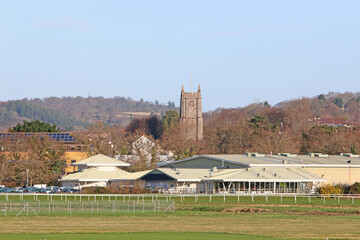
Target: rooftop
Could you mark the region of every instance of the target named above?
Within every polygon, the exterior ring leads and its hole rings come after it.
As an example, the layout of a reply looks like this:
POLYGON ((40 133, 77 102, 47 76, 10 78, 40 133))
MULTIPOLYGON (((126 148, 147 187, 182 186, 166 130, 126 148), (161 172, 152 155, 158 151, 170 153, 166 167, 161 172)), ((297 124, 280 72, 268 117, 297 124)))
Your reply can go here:
POLYGON ((47 137, 52 140, 59 142, 76 142, 76 140, 74 136, 70 133, 64 132, 52 132, 54 133, 45 132, 0 132, 0 139, 2 139, 10 141, 15 141, 21 138, 32 137, 37 137, 42 138, 47 137))
POLYGON ((139 178, 149 172, 150 171, 145 171, 133 173, 130 173, 126 171, 119 169, 115 171, 103 171, 92 168, 83 171, 69 174, 63 177, 60 181, 72 181, 76 180, 81 182, 84 181, 107 181, 120 180, 118 181, 125 180, 135 180, 139 178))
POLYGON ((156 169, 149 173, 163 173, 174 179, 178 181, 212 181, 216 180, 221 181, 259 181, 264 182, 269 181, 286 181, 293 182, 300 181, 305 182, 322 181, 326 180, 301 168, 293 168, 271 167, 251 167, 253 168, 233 169, 202 169, 180 168, 175 169, 167 168, 162 168, 156 169))
POLYGON ((267 164, 276 165, 280 164, 299 165, 316 165, 320 166, 325 165, 360 165, 360 159, 359 155, 344 154, 342 155, 314 155, 316 154, 310 155, 282 154, 276 155, 253 156, 241 155, 204 155, 215 158, 227 160, 229 161, 248 164, 252 166, 261 165, 269 165, 267 164))
POLYGON ((161 167, 173 164, 177 162, 188 161, 199 158, 206 158, 233 163, 241 165, 245 167, 268 166, 279 166, 286 167, 284 166, 313 167, 346 167, 350 166, 355 167, 360 167, 360 159, 359 155, 347 153, 340 155, 330 155, 317 153, 313 153, 308 155, 299 155, 287 153, 278 154, 274 155, 269 155, 254 153, 250 154, 237 154, 215 155, 198 155, 191 158, 180 160, 173 162, 168 162, 161 165, 161 167))
POLYGON ((125 166, 129 166, 131 165, 127 163, 107 156, 102 154, 97 154, 99 155, 92 156, 88 158, 82 160, 75 163, 70 164, 70 165, 75 166, 125 166))

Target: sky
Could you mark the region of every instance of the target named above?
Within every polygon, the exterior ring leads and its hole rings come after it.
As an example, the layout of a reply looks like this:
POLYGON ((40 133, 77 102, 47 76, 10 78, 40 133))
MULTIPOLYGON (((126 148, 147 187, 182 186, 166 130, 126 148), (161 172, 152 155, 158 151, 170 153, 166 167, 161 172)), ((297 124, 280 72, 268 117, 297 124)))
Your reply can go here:
POLYGON ((38 98, 72 96, 130 97, 136 100, 158 101, 163 104, 173 100, 178 107, 181 87, 183 83, 186 91, 195 91, 201 83, 203 111, 209 111, 217 108, 242 107, 252 103, 266 100, 273 105, 284 100, 315 96, 323 93, 334 92, 360 92, 360 1, 304 0, 271 0, 232 1, 192 0, 145 0, 141 1, 99 0, 51 0, 0 0, 0 101, 28 98, 38 98))

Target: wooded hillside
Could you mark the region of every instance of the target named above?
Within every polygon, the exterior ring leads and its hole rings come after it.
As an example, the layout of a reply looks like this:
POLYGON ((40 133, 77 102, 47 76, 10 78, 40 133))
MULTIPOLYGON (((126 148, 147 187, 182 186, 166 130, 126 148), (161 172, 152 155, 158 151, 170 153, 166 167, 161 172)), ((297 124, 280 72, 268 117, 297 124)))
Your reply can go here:
MULTIPOLYGON (((178 110, 173 101, 166 104, 161 104, 157 101, 151 102, 142 100, 136 101, 130 98, 118 97, 111 98, 95 97, 90 97, 86 98, 80 97, 51 97, 43 99, 27 99, 4 102, 0 103, 0 129, 5 130, 16 125, 24 120, 30 121, 39 120, 57 125, 63 130, 82 129, 88 125, 95 122, 100 121, 107 125, 112 125, 119 124, 123 126, 129 125, 131 118, 139 118, 154 115, 163 116, 167 110, 178 110)), ((241 118, 248 119, 256 115, 268 115, 270 121, 281 121, 276 118, 286 118, 286 122, 291 122, 294 127, 300 129, 304 123, 310 124, 318 118, 335 117, 344 119, 353 125, 359 124, 360 114, 360 93, 335 93, 331 92, 310 98, 306 98, 284 101, 271 107, 267 102, 261 103, 256 103, 240 108, 226 109, 220 108, 210 112, 204 113, 204 124, 210 124, 226 115, 231 114, 241 118)), ((233 105, 237 105, 235 101, 233 105)))
POLYGON ((62 98, 54 97, 42 99, 27 99, 4 102, 0 103, 0 129, 5 130, 16 125, 18 123, 22 123, 24 119, 28 121, 39 120, 57 125, 63 130, 81 129, 90 124, 97 121, 101 121, 108 125, 119 124, 123 126, 127 125, 132 117, 137 117, 153 115, 163 115, 166 111, 176 109, 174 102, 168 102, 167 105, 158 103, 158 101, 150 102, 142 100, 138 101, 132 100, 131 98, 117 97, 112 98, 94 97, 85 98, 81 97, 64 97, 62 98))

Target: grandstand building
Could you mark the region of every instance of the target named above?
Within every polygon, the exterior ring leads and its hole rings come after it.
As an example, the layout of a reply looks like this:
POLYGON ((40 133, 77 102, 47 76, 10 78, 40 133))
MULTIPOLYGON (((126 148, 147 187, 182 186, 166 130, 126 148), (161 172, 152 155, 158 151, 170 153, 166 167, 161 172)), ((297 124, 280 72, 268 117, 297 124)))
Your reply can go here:
MULTIPOLYGON (((79 167, 79 173, 67 174, 61 181, 70 183, 80 187, 89 186, 90 180, 94 182, 102 182, 101 186, 107 186, 113 183, 128 181, 143 180, 146 187, 155 188, 161 192, 174 193, 269 193, 313 193, 318 186, 325 184, 352 184, 360 181, 360 156, 351 154, 329 155, 316 153, 307 155, 299 155, 287 153, 272 155, 251 153, 240 155, 201 155, 181 160, 163 163, 156 169, 134 173, 122 171, 104 172, 108 170, 98 167, 91 170, 88 164, 86 169, 80 168, 83 164, 82 161, 71 165, 79 167), (87 184, 74 184, 76 182, 87 182, 87 184)), ((113 158, 112 163, 125 164, 113 158)), ((99 158, 97 164, 102 164, 99 158)))

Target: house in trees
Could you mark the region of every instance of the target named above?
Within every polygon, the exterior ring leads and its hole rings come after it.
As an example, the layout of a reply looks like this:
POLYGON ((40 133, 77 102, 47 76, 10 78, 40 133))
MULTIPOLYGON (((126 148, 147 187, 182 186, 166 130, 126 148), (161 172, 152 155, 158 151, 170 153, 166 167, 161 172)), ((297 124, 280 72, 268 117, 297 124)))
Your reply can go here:
POLYGON ((350 127, 348 121, 343 118, 336 117, 322 118, 320 117, 316 119, 317 123, 317 124, 322 125, 330 126, 335 127, 345 126, 346 127, 350 127))
POLYGON ((47 140, 51 143, 57 146, 54 148, 59 148, 58 150, 64 149, 64 153, 61 159, 65 161, 66 166, 65 171, 67 173, 77 171, 76 167, 69 165, 86 157, 86 145, 79 143, 75 136, 69 132, 0 132, 0 151, 11 152, 17 145, 23 148, 23 155, 27 153, 25 148, 27 141, 31 141, 32 139, 36 139, 47 140))
POLYGON ((158 162, 162 162, 170 160, 173 158, 173 155, 165 154, 163 154, 163 150, 161 149, 159 145, 152 141, 148 138, 144 136, 142 136, 132 143, 132 147, 131 151, 132 155, 117 155, 115 158, 125 162, 132 163, 142 161, 148 166, 154 166, 158 162))

